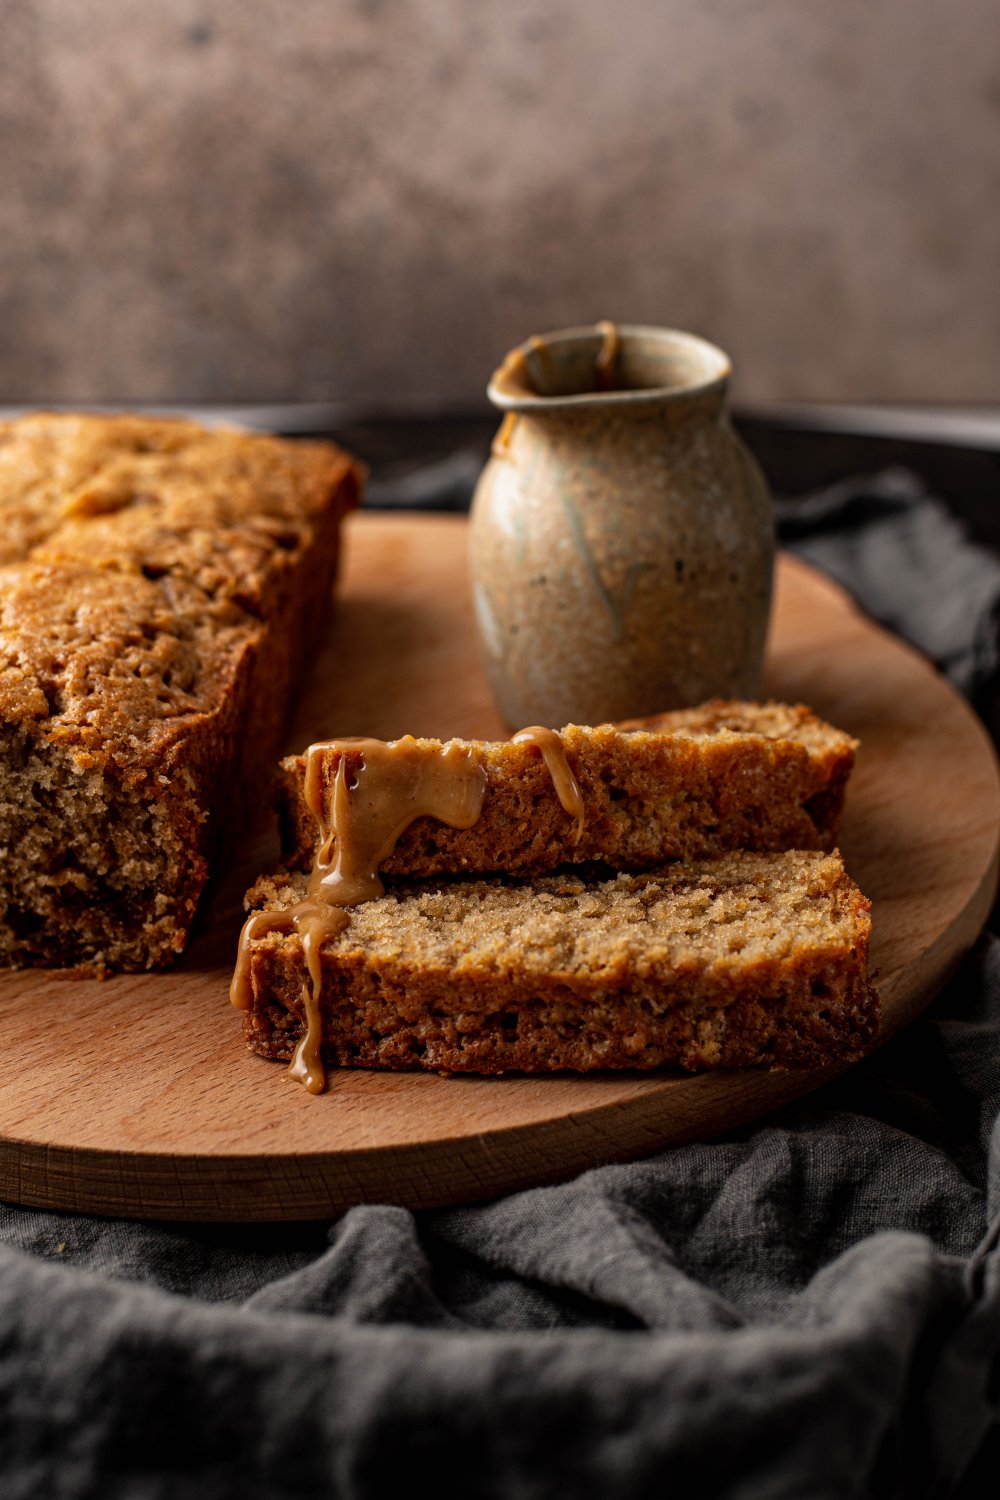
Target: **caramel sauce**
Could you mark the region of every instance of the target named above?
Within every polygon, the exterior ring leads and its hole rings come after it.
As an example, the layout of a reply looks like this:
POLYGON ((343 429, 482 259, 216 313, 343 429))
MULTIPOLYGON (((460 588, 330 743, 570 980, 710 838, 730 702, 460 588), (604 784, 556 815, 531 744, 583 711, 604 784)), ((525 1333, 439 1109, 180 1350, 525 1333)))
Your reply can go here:
MULTIPOLYGON (((505 357, 496 375, 497 385, 506 392, 525 392, 534 396, 560 395, 559 378, 551 348, 543 338, 536 335, 505 357), (532 355, 539 378, 534 377, 528 361, 532 355)), ((595 357, 593 391, 600 393, 618 389, 618 366, 622 340, 614 322, 604 320, 595 325, 601 336, 601 343, 595 357)), ((495 457, 501 458, 506 455, 516 419, 514 413, 508 413, 501 425, 491 451, 495 457)))
POLYGON ((576 830, 573 843, 578 843, 585 827, 585 805, 581 790, 567 759, 558 733, 542 726, 529 726, 514 734, 511 742, 517 744, 524 743, 534 745, 541 753, 558 798, 565 811, 576 819, 576 830))
POLYGON ((324 940, 337 936, 349 922, 348 908, 384 894, 378 867, 391 852, 402 832, 417 818, 428 815, 455 828, 471 828, 480 816, 487 779, 475 750, 453 743, 431 748, 408 736, 392 742, 363 738, 345 738, 312 744, 306 752, 304 798, 319 826, 321 842, 310 876, 306 899, 286 909, 252 913, 243 926, 230 994, 234 1007, 251 1008, 250 954, 253 941, 271 931, 297 932, 302 942, 309 975, 303 994, 306 1024, 288 1071, 312 1093, 322 1092, 326 1082, 321 1053, 322 1031, 319 1001, 322 980, 320 955, 324 940), (323 763, 332 753, 338 756, 328 820, 324 808, 323 763))
POLYGON ((290 1076, 304 1085, 308 1092, 320 1093, 325 1085, 325 1074, 320 1052, 321 1032, 319 997, 321 986, 320 952, 325 939, 334 938, 348 925, 349 917, 343 908, 309 898, 285 909, 254 912, 245 922, 241 934, 236 965, 230 989, 231 1004, 246 1011, 252 1006, 252 988, 250 980, 250 952, 254 941, 272 931, 295 932, 301 939, 309 977, 302 990, 307 1027, 296 1047, 289 1068, 290 1076))
MULTIPOLYGON (((349 908, 385 894, 378 867, 388 858, 402 833, 417 819, 426 815, 457 829, 471 828, 481 817, 487 777, 475 748, 454 742, 431 747, 407 736, 392 742, 352 737, 314 743, 306 750, 303 796, 320 830, 320 845, 310 874, 306 898, 286 908, 253 912, 243 925, 230 992, 232 1005, 248 1011, 253 1003, 250 960, 253 942, 272 931, 297 933, 301 941, 308 974, 302 990, 305 1025, 289 1067, 289 1075, 312 1093, 321 1093, 327 1081, 322 1057, 321 954, 323 943, 338 936, 349 923, 349 908), (332 756, 337 756, 329 815, 326 811, 323 767, 332 756)), ((511 743, 532 745, 540 751, 563 809, 576 820, 575 842, 579 841, 585 823, 584 799, 557 733, 541 726, 530 726, 513 735, 511 743)))
POLYGON ((310 896, 336 906, 351 906, 384 894, 384 886, 377 871, 407 827, 420 816, 430 816, 454 828, 470 828, 479 820, 486 784, 486 775, 475 749, 452 742, 439 747, 423 745, 410 736, 391 742, 369 739, 341 739, 315 744, 307 750, 304 789, 306 803, 319 824, 322 840, 310 880, 310 896), (323 761, 338 751, 342 753, 337 767, 328 824, 325 817, 322 778, 323 761))
POLYGON ((602 335, 602 343, 595 360, 596 389, 601 392, 616 389, 617 366, 620 349, 620 338, 616 325, 608 321, 601 321, 596 326, 602 335))
POLYGON ((491 456, 502 460, 508 456, 512 436, 517 424, 517 414, 509 411, 505 416, 491 444, 491 456))
POLYGON ((505 358, 498 372, 498 384, 520 387, 531 395, 543 395, 556 393, 558 383, 556 371, 550 347, 542 337, 535 335, 528 339, 526 345, 512 350, 505 358), (528 355, 533 355, 540 374, 541 382, 548 390, 541 390, 533 377, 527 362, 528 355))

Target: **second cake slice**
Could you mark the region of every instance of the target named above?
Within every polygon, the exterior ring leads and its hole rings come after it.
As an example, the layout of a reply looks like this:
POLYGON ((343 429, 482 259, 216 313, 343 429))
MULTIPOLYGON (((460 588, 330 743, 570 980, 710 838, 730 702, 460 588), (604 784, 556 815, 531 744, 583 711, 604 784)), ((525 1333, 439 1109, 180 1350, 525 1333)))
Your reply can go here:
MULTIPOLYGON (((481 814, 472 827, 455 829, 425 816, 414 820, 402 833, 381 867, 389 876, 501 871, 510 876, 540 875, 565 865, 599 861, 621 870, 644 870, 674 859, 697 859, 736 850, 833 849, 857 742, 799 705, 716 702, 624 726, 568 726, 558 733, 525 731, 526 738, 497 743, 453 741, 482 767, 484 790, 481 814), (583 815, 578 818, 565 794, 567 779, 576 784, 583 815)), ((331 741, 282 762, 282 794, 286 862, 291 869, 309 869, 327 825, 338 771, 345 758, 349 778, 364 764, 364 742, 331 741), (316 779, 313 798, 306 797, 307 758, 316 779)), ((407 741, 409 757, 433 762, 442 752, 440 740, 407 741)))
MULTIPOLYGON (((811 1066, 860 1056, 877 1030, 877 1002, 868 980, 869 905, 834 854, 787 852, 776 854, 739 853, 644 874, 600 878, 569 873, 526 882, 475 880, 404 884, 351 910, 342 931, 321 946, 319 1000, 313 1012, 311 1050, 329 1065, 487 1073, 675 1066, 694 1068, 756 1064, 811 1066)), ((289 1058, 307 1036, 310 984, 304 944, 297 933, 271 929, 249 943, 247 1045, 266 1058, 289 1058)), ((306 894, 304 876, 259 881, 254 899, 274 910, 290 908, 306 894)))

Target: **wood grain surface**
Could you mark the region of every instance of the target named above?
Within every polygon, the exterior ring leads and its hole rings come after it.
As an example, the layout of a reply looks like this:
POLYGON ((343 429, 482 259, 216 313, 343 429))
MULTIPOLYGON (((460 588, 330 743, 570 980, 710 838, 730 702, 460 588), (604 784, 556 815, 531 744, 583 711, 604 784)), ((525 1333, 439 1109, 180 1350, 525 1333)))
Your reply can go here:
MULTIPOLYGON (((178 969, 166 974, 120 977, 103 982, 38 971, 2 973, 0 987, 4 1064, 0 1081, 0 1197, 25 1204, 141 1218, 244 1220, 325 1217, 361 1201, 391 1201, 418 1207, 472 1200, 566 1177, 586 1167, 647 1154, 670 1143, 707 1138, 816 1088, 834 1071, 476 1078, 338 1071, 326 1095, 313 1097, 287 1079, 285 1067, 248 1055, 227 992, 246 885, 277 851, 264 821, 236 844, 196 940, 178 969)), ((787 556, 780 563, 767 683, 770 695, 808 703, 862 740, 841 843, 848 868, 874 902, 873 964, 884 1007, 883 1040, 919 1013, 978 934, 994 899, 1000 826, 1000 788, 993 750, 978 720, 928 663, 859 614, 842 591, 787 556)), ((338 611, 289 736, 290 749, 329 734, 505 736, 477 661, 464 566, 465 522, 457 517, 353 517, 338 611)))

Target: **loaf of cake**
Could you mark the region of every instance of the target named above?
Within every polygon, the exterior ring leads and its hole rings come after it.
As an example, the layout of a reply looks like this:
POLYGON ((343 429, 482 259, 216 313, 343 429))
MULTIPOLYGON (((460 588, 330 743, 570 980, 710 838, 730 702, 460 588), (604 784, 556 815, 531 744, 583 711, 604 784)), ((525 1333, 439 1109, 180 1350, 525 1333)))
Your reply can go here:
MULTIPOLYGON (((481 814, 472 827, 455 829, 428 817, 417 818, 402 834, 381 867, 388 876, 501 871, 517 877, 545 873, 565 865, 599 861, 619 870, 642 871, 676 858, 695 859, 736 850, 830 849, 835 845, 846 785, 853 765, 857 741, 800 706, 718 701, 622 726, 568 726, 559 732, 559 747, 581 793, 584 815, 579 823, 561 802, 556 784, 538 746, 532 740, 466 744, 482 766, 486 785, 481 814)), ((305 796, 305 755, 281 762, 281 797, 285 862, 290 869, 309 869, 321 840, 321 826, 305 796)), ((320 778, 322 803, 329 806, 342 756, 361 763, 364 751, 333 743, 310 750, 320 778)), ((441 749, 440 741, 417 741, 431 760, 441 749)))
MULTIPOLYGON (((846 874, 838 853, 736 853, 639 874, 566 872, 530 880, 478 879, 402 883, 345 913, 343 930, 323 944, 317 1009, 323 1058, 330 1065, 486 1073, 679 1066, 688 1069, 757 1064, 809 1066, 854 1059, 870 1044, 877 1027, 877 1003, 868 981, 869 904, 846 874)), ((243 1021, 249 1046, 264 1057, 288 1059, 303 1039, 310 985, 302 941, 294 931, 272 928, 249 944, 250 1004, 243 1021)), ((261 879, 252 895, 256 904, 278 910, 301 904, 308 884, 301 873, 261 879)))
POLYGON ((87 967, 98 972, 156 967, 173 959, 187 939, 223 827, 266 787, 292 689, 328 606, 342 517, 357 502, 361 473, 352 458, 333 447, 138 416, 38 414, 0 424, 0 963, 87 967))

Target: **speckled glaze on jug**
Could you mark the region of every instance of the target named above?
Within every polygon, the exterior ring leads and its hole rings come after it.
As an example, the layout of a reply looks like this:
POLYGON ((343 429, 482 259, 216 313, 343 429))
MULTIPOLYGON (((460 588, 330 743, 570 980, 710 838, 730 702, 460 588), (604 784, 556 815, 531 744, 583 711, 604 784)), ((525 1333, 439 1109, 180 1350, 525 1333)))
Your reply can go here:
POLYGON ((502 714, 509 725, 597 723, 690 706, 713 696, 751 698, 759 694, 772 587, 774 532, 771 500, 762 476, 731 427, 725 405, 731 364, 721 350, 693 335, 671 330, 605 324, 537 336, 510 353, 490 381, 488 397, 506 415, 475 493, 470 526, 470 570, 484 668, 502 714))

